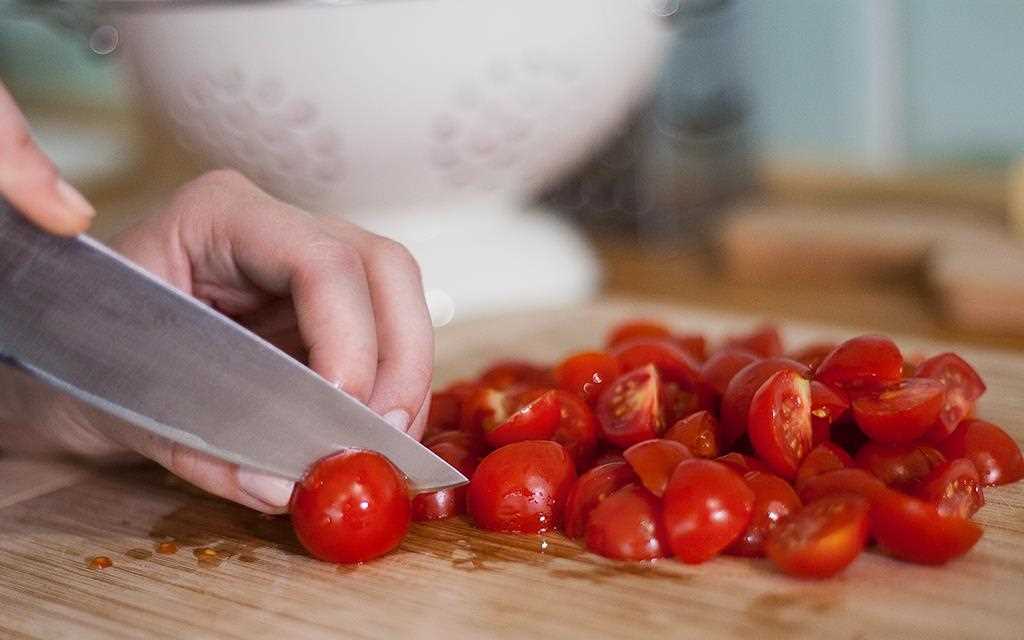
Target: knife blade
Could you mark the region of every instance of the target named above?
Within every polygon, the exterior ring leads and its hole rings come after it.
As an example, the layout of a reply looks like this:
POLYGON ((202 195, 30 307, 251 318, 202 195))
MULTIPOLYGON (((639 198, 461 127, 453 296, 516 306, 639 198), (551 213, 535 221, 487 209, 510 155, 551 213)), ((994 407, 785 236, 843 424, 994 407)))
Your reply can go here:
POLYGON ((243 466, 298 481, 316 460, 345 448, 370 449, 386 455, 407 477, 414 491, 431 491, 467 483, 466 477, 412 438, 389 425, 359 401, 336 388, 297 361, 213 309, 167 285, 89 237, 59 238, 38 230, 0 198, 0 376, 22 386, 29 382, 86 406, 91 420, 104 430, 138 428, 243 466))

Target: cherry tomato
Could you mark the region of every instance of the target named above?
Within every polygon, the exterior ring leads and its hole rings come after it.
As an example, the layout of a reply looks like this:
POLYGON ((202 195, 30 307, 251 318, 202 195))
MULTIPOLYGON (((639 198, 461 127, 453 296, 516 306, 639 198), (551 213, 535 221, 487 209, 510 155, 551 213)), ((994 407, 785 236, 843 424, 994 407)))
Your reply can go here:
MULTIPOLYGON (((515 442, 527 440, 542 440, 551 438, 559 425, 562 406, 558 391, 553 390, 544 393, 537 398, 518 408, 501 421, 493 424, 502 417, 500 410, 495 412, 495 421, 485 421, 483 425, 485 439, 489 445, 496 448, 515 442)), ((508 410, 508 402, 502 404, 502 409, 508 410)))
POLYGON ((798 487, 798 493, 801 499, 805 504, 825 496, 839 494, 851 493, 863 496, 869 500, 880 493, 887 490, 885 485, 876 477, 861 469, 851 468, 831 471, 809 477, 798 487))
POLYGON ((672 440, 662 439, 653 439, 638 443, 628 448, 623 452, 623 456, 643 485, 657 497, 662 496, 670 478, 678 464, 684 460, 694 458, 686 446, 672 440))
POLYGON ((846 390, 871 389, 898 381, 902 374, 903 358, 897 346, 888 338, 872 335, 863 335, 839 344, 831 353, 824 358, 815 370, 815 379, 834 387, 846 390))
POLYGON ((713 414, 705 410, 701 410, 678 421, 664 433, 664 439, 673 440, 686 446, 695 457, 706 458, 714 458, 718 456, 718 450, 716 433, 718 428, 717 421, 713 414))
POLYGON ((665 426, 662 410, 663 390, 659 372, 652 364, 642 368, 631 371, 618 378, 601 396, 596 407, 596 414, 605 440, 619 447, 625 448, 641 441, 659 437, 665 426))
POLYGON ((680 334, 674 336, 673 340, 680 349, 689 354, 692 358, 698 362, 703 362, 707 356, 707 342, 705 336, 698 334, 680 334))
POLYGON ((828 472, 853 467, 855 462, 844 450, 832 443, 826 441, 812 449, 802 462, 796 474, 795 485, 799 488, 810 478, 828 472))
POLYGON ((741 477, 725 465, 710 460, 692 459, 680 463, 671 477, 663 498, 664 519, 670 545, 674 555, 686 563, 695 564, 708 560, 730 545, 745 529, 749 523, 754 502, 754 493, 741 477))
POLYGON ((817 342, 805 346, 785 356, 802 363, 814 370, 825 357, 835 349, 836 344, 831 342, 817 342))
POLYGON ((953 431, 963 419, 971 413, 977 400, 987 388, 978 373, 963 359, 952 353, 944 353, 928 359, 921 363, 914 374, 918 377, 936 379, 943 383, 946 389, 945 400, 939 418, 935 433, 930 436, 933 441, 938 441, 953 431))
POLYGON ((727 337, 725 341, 725 346, 747 350, 765 358, 772 358, 781 356, 783 351, 781 337, 777 328, 771 325, 763 325, 756 328, 749 333, 727 337))
POLYGON ((725 348, 715 352, 701 367, 700 376, 705 386, 709 388, 718 399, 724 394, 730 381, 739 371, 760 358, 749 351, 736 348, 725 348))
POLYGON ((719 440, 719 446, 724 449, 731 447, 746 432, 751 400, 757 391, 770 376, 779 371, 792 370, 805 377, 809 374, 808 368, 800 363, 783 358, 772 358, 753 362, 742 369, 731 380, 721 401, 719 440))
POLYGON ((1024 478, 1024 463, 1020 449, 1014 439, 996 425, 980 420, 964 420, 951 435, 938 446, 947 458, 968 458, 978 470, 982 484, 987 486, 1012 483, 1024 478))
POLYGON ((957 458, 935 467, 932 472, 915 483, 912 494, 935 505, 940 515, 968 518, 984 505, 984 497, 979 473, 974 464, 965 458, 957 458))
POLYGON ((662 520, 662 507, 659 500, 645 489, 634 484, 629 484, 619 489, 598 504, 591 513, 586 525, 585 544, 588 549, 605 557, 623 560, 645 560, 666 557, 668 553, 665 529, 662 520))
POLYGON ((871 533, 880 546, 899 559, 921 564, 938 565, 963 555, 970 550, 982 535, 982 529, 970 520, 956 516, 942 516, 935 505, 891 490, 886 490, 873 497, 870 516, 871 520, 871 533))
POLYGON ((550 392, 555 395, 559 408, 559 420, 551 439, 564 446, 578 469, 584 468, 594 456, 597 446, 599 429, 597 420, 589 406, 578 396, 562 391, 557 390, 550 392))
POLYGON ((801 461, 810 450, 812 441, 810 383, 792 370, 781 370, 769 377, 755 394, 750 404, 748 433, 755 451, 773 472, 787 479, 793 479, 801 461))
POLYGON ((399 545, 409 526, 411 510, 408 486, 405 480, 386 458, 375 452, 348 450, 319 461, 295 487, 290 506, 293 527, 300 542, 315 557, 325 561, 341 563, 359 563, 381 556, 399 545))
POLYGON ((933 447, 915 444, 891 445, 869 442, 862 447, 855 457, 857 464, 874 475, 887 485, 901 487, 926 476, 934 468, 945 461, 945 456, 933 447))
POLYGON ((762 462, 756 458, 736 452, 731 452, 714 459, 715 461, 725 465, 737 473, 743 475, 750 471, 755 471, 770 472, 769 468, 762 462))
MULTIPOLYGON (((412 499, 412 520, 417 521, 425 521, 449 518, 465 512, 466 486, 461 486, 417 495, 412 499)), ((465 447, 453 441, 443 441, 428 448, 467 477, 471 477, 479 460, 478 456, 465 447)))
POLYGON ((846 494, 822 497, 810 503, 794 515, 780 523, 769 535, 765 548, 767 556, 785 573, 804 578, 826 578, 843 570, 861 553, 867 542, 869 529, 869 502, 861 496, 846 494))
POLYGON ((801 501, 788 482, 773 474, 756 471, 751 471, 744 474, 744 480, 754 493, 754 501, 750 521, 746 528, 731 546, 726 550, 728 554, 750 557, 759 557, 764 555, 764 543, 770 532, 778 523, 799 510, 801 506, 801 501))
POLYGON ((443 443, 451 443, 461 448, 478 456, 486 452, 488 448, 486 444, 479 435, 461 431, 443 431, 432 435, 423 439, 422 443, 429 448, 432 448, 443 443))
POLYGON ((487 387, 502 390, 518 385, 524 385, 546 387, 552 386, 553 381, 549 370, 545 367, 529 362, 518 360, 508 360, 496 363, 482 373, 479 378, 480 384, 487 387))
POLYGON ((619 489, 637 480, 631 466, 622 460, 596 466, 579 476, 567 495, 564 518, 564 531, 567 536, 574 538, 581 537, 585 534, 587 521, 591 512, 600 502, 619 489))
POLYGON ((558 365, 554 371, 554 377, 558 387, 567 392, 579 395, 592 405, 596 402, 602 391, 621 374, 621 370, 618 360, 606 352, 583 352, 571 356, 558 365))
POLYGON ((814 379, 810 384, 811 400, 812 442, 816 446, 830 439, 831 425, 843 419, 849 409, 850 403, 845 394, 814 379))
POLYGON ((671 339, 672 333, 669 328, 660 323, 648 320, 635 320, 622 323, 613 328, 606 339, 606 343, 609 348, 642 338, 671 339))
POLYGON ((432 395, 425 432, 425 437, 443 431, 460 429, 463 404, 478 391, 480 387, 476 382, 458 382, 432 395))
POLYGON ((641 339, 620 344, 611 352, 619 363, 622 371, 627 372, 652 364, 656 367, 664 381, 678 384, 685 391, 696 391, 700 381, 699 366, 690 355, 670 342, 647 339, 641 339))
POLYGON ((592 467, 598 467, 613 462, 626 463, 621 451, 622 450, 612 448, 599 451, 593 462, 592 467))
POLYGON ((663 384, 661 388, 662 394, 661 411, 664 425, 673 425, 680 420, 700 410, 704 405, 699 392, 691 392, 681 387, 677 383, 666 381, 662 376, 663 384))
POLYGON ((492 452, 479 463, 472 477, 467 498, 468 511, 479 528, 496 531, 534 533, 556 528, 560 523, 567 494, 575 478, 574 465, 564 448, 555 442, 545 441, 524 441, 507 445, 492 452))
POLYGON ((945 398, 945 387, 940 381, 924 378, 910 378, 888 386, 882 390, 858 396, 852 403, 853 416, 858 426, 874 441, 885 443, 907 443, 920 437, 935 423, 943 406, 945 398))

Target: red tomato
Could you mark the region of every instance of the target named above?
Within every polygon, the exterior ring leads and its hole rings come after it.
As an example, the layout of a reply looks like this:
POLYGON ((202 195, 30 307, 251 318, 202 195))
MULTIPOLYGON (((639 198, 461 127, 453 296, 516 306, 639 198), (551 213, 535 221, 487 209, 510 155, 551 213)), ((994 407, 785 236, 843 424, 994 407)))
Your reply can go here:
POLYGON ((647 339, 641 339, 618 345, 612 352, 619 363, 622 371, 627 372, 652 364, 657 368, 664 381, 678 384, 683 390, 696 391, 700 381, 699 366, 690 355, 670 342, 647 339))
MULTIPOLYGON (((412 520, 417 521, 425 521, 443 519, 464 513, 467 486, 461 486, 417 495, 412 500, 412 520)), ((467 477, 471 477, 479 460, 478 456, 465 447, 453 441, 443 441, 429 447, 434 453, 450 464, 467 477)), ((463 435, 459 432, 450 432, 463 435)))
POLYGON ((869 503, 861 496, 847 494, 827 496, 816 500, 777 526, 768 538, 765 549, 768 556, 784 573, 804 578, 826 578, 843 570, 861 553, 866 544, 869 530, 869 503))
POLYGON ((599 452, 593 462, 592 467, 598 467, 612 462, 625 463, 625 460, 622 455, 621 450, 615 449, 606 449, 599 452))
POLYGON ((662 439, 652 439, 635 444, 624 451, 623 456, 640 480, 643 485, 657 497, 662 496, 670 478, 678 464, 684 460, 694 458, 686 446, 672 440, 662 439))
POLYGON ((597 404, 596 413, 604 438, 612 444, 624 448, 641 441, 659 437, 665 426, 662 410, 663 395, 661 378, 657 369, 652 364, 640 369, 633 370, 616 379, 610 388, 603 393, 597 404))
POLYGON ((945 387, 940 381, 926 378, 910 378, 893 384, 880 391, 858 396, 852 403, 853 416, 858 426, 874 441, 885 443, 905 443, 915 440, 924 434, 936 422, 945 400, 945 387))
POLYGON ((982 535, 982 529, 970 520, 955 516, 942 516, 934 505, 892 490, 888 490, 874 496, 871 509, 871 531, 878 544, 897 558, 921 564, 938 565, 963 555, 970 550, 982 535))
POLYGON ((467 498, 468 511, 479 528, 496 531, 534 533, 557 528, 561 520, 566 496, 575 478, 574 465, 564 448, 559 444, 548 441, 523 441, 504 446, 492 452, 479 463, 472 477, 467 498))
POLYGON ((479 378, 481 385, 501 390, 520 385, 547 387, 553 386, 551 374, 547 368, 533 363, 519 360, 509 360, 496 363, 482 373, 479 378))
POLYGON ((739 371, 730 382, 721 401, 719 440, 719 446, 724 449, 731 447, 746 432, 751 400, 763 383, 776 372, 784 370, 794 371, 805 377, 809 374, 808 368, 797 362, 783 358, 772 358, 753 362, 739 371))
POLYGON ((701 367, 700 375, 704 385, 710 389, 717 398, 723 396, 730 381, 739 371, 760 358, 749 351, 736 348, 726 348, 715 352, 701 367))
POLYGON ((853 467, 854 462, 850 455, 833 443, 825 442, 812 449, 802 462, 796 474, 795 485, 799 488, 810 478, 828 472, 853 467))
POLYGON ((702 363, 706 358, 707 344, 706 339, 703 335, 695 334, 680 334, 673 337, 673 340, 679 348, 686 352, 695 360, 702 363))
POLYGON ((608 347, 614 347, 627 342, 642 338, 668 339, 672 338, 672 332, 663 324, 648 320, 635 320, 625 322, 614 327, 605 341, 608 347))
POLYGON ((451 443, 467 451, 475 454, 479 456, 487 451, 488 447, 481 437, 474 434, 462 431, 443 431, 424 438, 422 443, 429 448, 432 448, 443 443, 451 443))
POLYGON ((458 382, 443 390, 432 394, 425 431, 425 437, 443 431, 460 429, 463 404, 478 391, 479 385, 472 382, 458 382))
POLYGON ((560 417, 553 435, 551 439, 564 446, 578 469, 582 469, 594 456, 597 446, 599 429, 597 420, 589 406, 578 396, 562 391, 551 391, 555 395, 559 405, 560 417))
POLYGON ((754 493, 741 477, 725 465, 710 460, 692 459, 680 463, 671 477, 663 498, 664 519, 670 545, 674 555, 686 563, 700 563, 712 558, 729 545, 743 532, 749 523, 754 501, 754 493))
POLYGON ((940 440, 954 430, 962 420, 970 414, 977 400, 987 388, 978 373, 963 359, 952 353, 944 353, 928 359, 921 363, 914 374, 918 377, 940 380, 946 387, 945 401, 940 414, 936 431, 931 437, 933 441, 940 440))
POLYGON ((974 464, 965 458, 958 458, 939 465, 914 485, 913 495, 935 505, 940 515, 968 518, 984 505, 984 497, 980 477, 974 464))
POLYGON ((778 523, 799 510, 801 506, 801 501, 788 482, 773 474, 756 471, 749 471, 744 476, 744 480, 754 493, 754 500, 750 522, 744 531, 726 551, 730 554, 751 557, 759 557, 764 555, 764 543, 770 532, 778 523))
POLYGON ((880 336, 866 335, 854 338, 840 344, 828 355, 822 361, 815 370, 815 379, 834 387, 846 390, 869 389, 898 381, 902 374, 903 358, 897 346, 890 339, 880 336))
POLYGON ((516 442, 527 440, 542 440, 551 438, 559 424, 562 406, 557 391, 548 391, 522 406, 515 409, 512 413, 503 415, 515 402, 509 399, 507 393, 490 390, 490 394, 500 394, 505 397, 499 402, 494 414, 494 420, 483 421, 484 436, 487 443, 495 448, 516 442))
POLYGON ((934 468, 945 461, 943 454, 931 446, 914 444, 896 445, 884 445, 879 443, 869 442, 860 449, 855 458, 858 465, 870 472, 887 485, 904 486, 925 476, 934 468))
POLYGON ((797 490, 802 502, 807 503, 828 495, 851 493, 860 495, 870 500, 879 493, 887 490, 885 484, 869 473, 860 469, 851 468, 827 472, 807 478, 797 490))
POLYGON ((842 419, 848 410, 850 405, 849 401, 843 393, 816 380, 810 382, 811 402, 812 442, 815 446, 830 439, 831 425, 842 419))
POLYGON ((359 563, 381 556, 398 546, 408 529, 411 510, 408 486, 405 480, 386 458, 375 452, 348 450, 319 461, 296 486, 290 505, 292 524, 298 539, 313 556, 325 561, 341 563, 359 563))
POLYGON ((750 471, 756 471, 769 472, 769 468, 759 460, 753 457, 736 452, 731 452, 714 459, 715 461, 725 465, 737 473, 743 475, 750 471))
POLYGON ((1020 449, 1014 439, 996 425, 980 420, 964 420, 951 435, 938 446, 947 458, 968 458, 978 470, 983 485, 998 485, 1011 483, 1024 478, 1024 463, 1020 449))
POLYGON ((777 474, 789 480, 794 478, 800 463, 810 450, 812 439, 810 385, 807 380, 792 370, 783 370, 775 373, 762 385, 752 398, 749 411, 748 433, 754 449, 760 458, 777 474))
POLYGON ((567 536, 574 538, 581 537, 585 534, 587 521, 592 510, 607 497, 619 489, 635 481, 636 477, 631 467, 621 460, 593 467, 577 479, 567 495, 564 518, 564 531, 567 536))
POLYGON ((804 364, 812 369, 816 368, 825 357, 835 349, 836 344, 831 342, 817 342, 805 346, 785 356, 804 364))
POLYGON ((749 333, 727 337, 725 341, 725 346, 747 350, 765 358, 772 358, 780 356, 783 351, 781 338, 777 328, 771 325, 763 325, 756 328, 749 333))
POLYGON ((717 421, 712 413, 705 410, 701 410, 678 421, 666 431, 663 437, 668 440, 673 440, 686 446, 694 456, 702 458, 714 458, 718 456, 717 436, 717 421))
POLYGON ((602 391, 615 379, 620 375, 621 371, 618 360, 606 352, 583 352, 571 356, 558 365, 554 371, 554 376, 557 386, 567 392, 579 395, 592 405, 596 402, 602 391))
POLYGON ((623 487, 599 503, 591 513, 586 526, 585 542, 587 549, 606 557, 622 560, 645 560, 666 557, 668 551, 660 501, 645 489, 634 484, 630 484, 623 487))

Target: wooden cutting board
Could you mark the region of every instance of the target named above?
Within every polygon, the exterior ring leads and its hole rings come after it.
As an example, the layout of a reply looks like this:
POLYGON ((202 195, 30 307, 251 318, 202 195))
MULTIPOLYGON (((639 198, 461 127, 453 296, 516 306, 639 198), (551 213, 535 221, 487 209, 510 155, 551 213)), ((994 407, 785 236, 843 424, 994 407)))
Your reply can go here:
MULTIPOLYGON (((815 584, 778 575, 767 562, 724 558, 699 566, 685 566, 671 559, 649 564, 620 564, 594 556, 561 536, 484 535, 460 520, 415 526, 398 551, 365 566, 340 568, 308 559, 295 542, 286 519, 270 518, 190 490, 151 466, 102 472, 0 458, 0 483, 8 500, 0 502, 0 637, 5 638, 306 638, 728 638, 1021 638, 1024 595, 1024 486, 993 488, 978 515, 986 534, 969 556, 941 569, 913 566, 868 552, 838 578, 815 584), (115 565, 101 571, 86 568, 87 557, 109 555, 115 565), (175 539, 181 549, 172 554, 154 553, 156 542, 175 539), (218 553, 210 562, 196 559, 195 550, 210 547, 218 553)), ((550 360, 577 347, 597 344, 611 323, 636 314, 663 318, 683 328, 717 334, 750 326, 755 319, 616 301, 572 310, 536 313, 445 327, 438 334, 438 382, 469 374, 499 356, 515 356, 550 360)), ((990 385, 981 412, 1024 441, 1024 356, 963 349, 990 385)), ((792 342, 853 335, 855 330, 793 326, 786 332, 792 342)), ((944 347, 900 340, 908 352, 944 347)))

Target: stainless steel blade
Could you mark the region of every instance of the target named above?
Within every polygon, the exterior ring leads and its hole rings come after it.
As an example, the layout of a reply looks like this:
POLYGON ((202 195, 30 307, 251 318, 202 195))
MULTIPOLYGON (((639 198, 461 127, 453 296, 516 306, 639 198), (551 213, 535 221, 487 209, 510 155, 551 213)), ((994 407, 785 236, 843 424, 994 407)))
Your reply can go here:
POLYGON ((0 353, 8 357, 4 369, 17 368, 22 373, 91 407, 93 416, 102 415, 110 428, 140 428, 235 463, 297 480, 312 462, 346 447, 383 452, 406 475, 415 491, 428 491, 466 483, 464 476, 409 436, 396 430, 355 399, 334 388, 309 369, 214 310, 164 284, 88 237, 56 238, 35 229, 0 198, 0 353))

